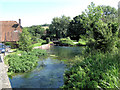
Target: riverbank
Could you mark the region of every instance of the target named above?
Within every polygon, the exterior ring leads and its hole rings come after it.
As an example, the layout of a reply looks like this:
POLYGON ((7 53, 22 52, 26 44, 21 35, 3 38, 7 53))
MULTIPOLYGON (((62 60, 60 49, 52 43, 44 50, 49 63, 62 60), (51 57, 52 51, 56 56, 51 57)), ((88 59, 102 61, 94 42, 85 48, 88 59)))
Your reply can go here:
POLYGON ((68 69, 67 64, 63 62, 65 61, 65 60, 69 62, 69 60, 74 58, 75 56, 80 54, 82 50, 82 48, 78 47, 65 47, 55 46, 51 46, 51 48, 46 51, 50 54, 47 57, 42 59, 38 61, 38 64, 32 71, 21 74, 18 74, 14 76, 11 78, 10 79, 11 82, 13 86, 11 87, 15 88, 13 87, 22 88, 57 88, 61 87, 64 83, 64 76, 63 78, 64 71, 68 69), (44 63, 44 65, 40 65, 43 63, 44 63))
POLYGON ((18 52, 17 51, 10 54, 5 57, 5 62, 8 66, 9 65, 8 71, 8 75, 11 75, 15 73, 21 73, 28 72, 37 66, 37 62, 38 62, 40 57, 48 55, 47 54, 45 50, 37 49, 35 49, 29 52, 21 51, 18 55, 18 52))
POLYGON ((33 49, 40 49, 45 50, 50 49, 50 44, 45 44, 43 45, 34 47, 33 49))
POLYGON ((66 38, 62 38, 57 41, 55 41, 53 42, 55 46, 86 46, 87 45, 87 41, 81 40, 81 38, 78 42, 74 40, 72 40, 68 37, 66 38))

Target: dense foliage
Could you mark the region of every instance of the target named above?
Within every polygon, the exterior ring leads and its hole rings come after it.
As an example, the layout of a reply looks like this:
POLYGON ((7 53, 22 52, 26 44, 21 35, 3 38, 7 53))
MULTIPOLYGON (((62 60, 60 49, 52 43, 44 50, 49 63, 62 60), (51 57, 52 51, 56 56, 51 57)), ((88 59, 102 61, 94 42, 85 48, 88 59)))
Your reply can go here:
POLYGON ((101 7, 103 11, 103 13, 102 20, 107 23, 112 22, 118 22, 118 10, 113 7, 102 5, 97 7, 101 7))
POLYGON ((79 16, 74 17, 72 21, 70 23, 68 28, 67 35, 72 39, 79 40, 80 36, 81 35, 85 35, 86 33, 86 29, 88 29, 84 26, 86 26, 85 23, 87 23, 87 19, 86 21, 87 17, 86 19, 83 15, 79 15, 79 16))
POLYGON ((33 42, 38 42, 36 43, 41 42, 38 40, 45 36, 46 29, 45 31, 44 27, 43 29, 41 25, 35 25, 37 26, 25 27, 26 28, 27 28, 29 33, 31 34, 31 38, 33 42))
MULTIPOLYGON (((53 18, 52 24, 50 24, 49 28, 47 31, 47 43, 48 43, 55 38, 58 40, 60 45, 64 45, 68 46, 70 45, 74 45, 73 40, 77 40, 78 42, 77 46, 78 45, 87 45, 85 49, 85 52, 83 52, 83 56, 79 57, 74 60, 71 60, 76 64, 71 64, 73 65, 70 69, 65 72, 64 77, 64 85, 61 87, 65 89, 72 88, 78 89, 81 88, 104 88, 102 89, 109 88, 120 88, 120 81, 119 77, 120 71, 119 66, 120 68, 120 42, 118 25, 117 18, 117 11, 115 8, 108 6, 98 6, 96 7, 94 3, 91 3, 85 11, 80 15, 74 17, 72 21, 70 18, 65 16, 53 18), (66 37, 70 37, 71 38, 66 38, 66 37)), ((28 53, 24 53, 20 56, 16 55, 8 56, 11 58, 8 60, 9 66, 10 64, 9 72, 25 72, 30 70, 36 65, 37 61, 37 60, 36 56, 44 54, 36 50, 28 53)), ((38 43, 42 41, 38 41, 44 36, 44 30, 40 27, 42 26, 31 26, 27 32, 27 30, 23 30, 24 34, 21 34, 21 38, 19 43, 21 51, 22 50, 29 51, 30 49, 29 45, 31 44, 31 40, 38 43)))
POLYGON ((73 41, 68 37, 66 38, 61 38, 59 41, 59 45, 68 46, 74 45, 73 41))
POLYGON ((15 54, 11 54, 6 56, 5 59, 9 59, 6 61, 8 61, 9 67, 8 72, 20 73, 21 72, 27 72, 31 70, 37 65, 38 59, 39 58, 42 56, 45 56, 46 55, 46 51, 39 49, 35 49, 30 52, 25 52, 25 51, 20 54, 22 55, 15 54))
POLYGON ((61 17, 57 17, 53 18, 52 24, 49 26, 49 34, 51 38, 58 38, 56 39, 61 38, 65 38, 67 36, 67 32, 70 20, 70 17, 63 16, 61 17))
POLYGON ((25 27, 20 35, 20 39, 18 43, 19 45, 19 49, 24 51, 28 51, 27 52, 32 50, 31 44, 32 44, 31 36, 27 29, 25 27))
MULTIPOLYGON (((95 22, 100 22, 104 24, 115 23, 117 23, 117 18, 118 10, 114 8, 115 7, 100 5, 102 6, 95 6, 94 2, 93 4, 92 2, 91 5, 89 5, 87 9, 80 15, 74 17, 73 20, 70 20, 70 18, 65 16, 59 17, 57 17, 53 18, 52 24, 50 24, 49 29, 47 33, 50 38, 50 39, 57 38, 57 39, 60 38, 70 37, 73 40, 77 40, 77 41, 83 37, 83 36, 89 39, 91 39, 95 36, 93 36, 94 31, 93 29, 96 24, 95 22)), ((98 28, 95 29, 98 30, 98 28)), ((101 30, 103 29, 102 27, 101 30)), ((99 24, 98 26, 100 26, 99 24)))
MULTIPOLYGON (((119 42, 120 40, 118 36, 118 22, 117 24, 114 20, 111 22, 105 21, 103 20, 105 13, 107 18, 109 14, 117 14, 116 13, 116 12, 114 13, 114 9, 112 9, 113 11, 113 12, 108 11, 102 11, 103 8, 105 9, 105 7, 100 7, 101 6, 95 7, 95 3, 91 3, 91 5, 89 5, 87 10, 84 10, 86 11, 82 13, 82 17, 85 17, 87 21, 88 22, 83 23, 83 18, 81 18, 81 16, 76 17, 78 21, 79 24, 75 23, 72 22, 75 30, 79 33, 78 26, 76 25, 83 24, 85 25, 81 25, 81 29, 84 30, 85 30, 85 34, 80 33, 78 36, 82 39, 79 40, 82 41, 82 40, 87 43, 87 45, 85 51, 83 54, 82 59, 80 58, 75 59, 75 61, 78 61, 69 69, 71 70, 67 70, 64 75, 64 85, 61 87, 65 89, 72 88, 76 89, 85 88, 98 88, 102 89, 109 88, 115 88, 119 89, 120 83, 119 75, 120 71, 119 66, 120 68, 120 49, 119 42), (86 27, 85 28, 85 29, 82 28, 86 27), (76 26, 76 30, 75 28, 76 26)), ((107 20, 108 19, 109 21, 109 18, 105 19, 107 20)))
POLYGON ((65 88, 79 88, 77 89, 82 88, 118 88, 120 86, 119 75, 120 59, 120 55, 117 54, 113 55, 109 54, 111 53, 104 54, 96 52, 98 53, 94 55, 92 55, 86 58, 82 61, 78 63, 75 64, 70 70, 65 72, 64 79, 64 84, 66 84, 62 87, 65 88))

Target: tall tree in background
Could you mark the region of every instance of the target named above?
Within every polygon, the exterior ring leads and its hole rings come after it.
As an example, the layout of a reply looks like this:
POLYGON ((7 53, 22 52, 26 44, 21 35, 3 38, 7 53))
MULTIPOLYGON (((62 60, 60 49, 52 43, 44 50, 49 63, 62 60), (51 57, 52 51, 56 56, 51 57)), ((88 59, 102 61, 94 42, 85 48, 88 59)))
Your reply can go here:
POLYGON ((109 6, 102 5, 97 7, 101 7, 103 11, 103 16, 102 20, 107 23, 114 22, 118 22, 118 17, 117 19, 118 15, 118 10, 116 8, 109 6))
POLYGON ((43 28, 42 27, 41 25, 35 25, 37 26, 25 27, 31 35, 32 40, 35 42, 37 42, 40 38, 41 40, 41 37, 45 36, 45 31, 47 31, 43 28))
MULTIPOLYGON (((116 41, 116 37, 115 37, 118 30, 118 26, 117 23, 107 22, 105 22, 102 20, 105 13, 107 16, 110 12, 111 11, 106 11, 106 13, 102 11, 102 7, 98 6, 96 7, 94 3, 92 1, 91 5, 89 5, 87 9, 80 15, 75 17, 70 23, 68 31, 68 35, 71 37, 76 38, 74 39, 79 40, 79 38, 86 38, 86 39, 89 43, 89 47, 93 49, 93 48, 98 49, 99 49, 105 52, 106 51, 112 51, 116 44, 115 45, 116 41)), ((114 13, 114 8, 113 11, 114 13)))
POLYGON ((51 32, 51 36, 53 36, 57 38, 58 40, 58 38, 62 38, 67 36, 67 31, 70 20, 70 17, 67 17, 63 15, 62 17, 57 17, 53 18, 52 24, 49 26, 49 31, 51 32))
MULTIPOLYGON (((90 33, 87 34, 90 34, 91 37, 89 37, 94 39, 94 44, 90 45, 90 47, 93 47, 92 50, 93 48, 98 49, 104 52, 109 51, 109 52, 114 51, 114 50, 116 47, 117 40, 118 36, 117 34, 118 32, 118 28, 117 23, 113 23, 103 22, 102 19, 104 14, 106 14, 106 15, 110 13, 110 11, 106 11, 106 13, 102 11, 102 7, 98 6, 100 7, 95 7, 94 3, 90 3, 92 4, 88 6, 88 10, 84 11, 86 12, 84 13, 87 18, 89 18, 89 22, 88 23, 90 26, 90 33)), ((114 13, 114 8, 113 10, 113 15, 114 13)))
POLYGON ((83 14, 75 17, 74 17, 72 21, 70 22, 69 27, 67 33, 67 34, 70 38, 75 40, 79 40, 80 36, 81 35, 85 35, 86 33, 86 29, 88 28, 84 26, 87 26, 84 24, 87 24, 87 20, 88 21, 86 17, 85 18, 83 14))
POLYGON ((89 5, 87 9, 86 8, 85 12, 82 12, 82 14, 78 16, 75 17, 70 23, 68 31, 68 35, 75 38, 75 39, 79 40, 80 36, 81 34, 81 36, 87 34, 85 35, 89 36, 89 39, 93 38, 93 27, 94 23, 99 21, 102 17, 102 15, 103 13, 101 8, 99 7, 95 7, 95 5, 92 1, 91 5, 89 5))

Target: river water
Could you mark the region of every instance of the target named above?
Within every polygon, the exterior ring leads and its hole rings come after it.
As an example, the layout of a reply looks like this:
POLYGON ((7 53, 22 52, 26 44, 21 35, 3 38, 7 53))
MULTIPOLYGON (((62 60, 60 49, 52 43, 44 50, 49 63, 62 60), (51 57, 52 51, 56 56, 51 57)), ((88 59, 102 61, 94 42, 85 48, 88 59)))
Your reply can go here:
POLYGON ((64 79, 63 75, 65 71, 65 70, 69 69, 63 61, 60 60, 68 60, 73 59, 76 55, 80 55, 82 50, 82 48, 78 47, 66 47, 54 46, 50 48, 51 49, 46 51, 50 54, 52 55, 47 57, 48 58, 42 59, 38 62, 38 66, 33 70, 27 73, 22 74, 18 74, 14 76, 11 78, 9 78, 11 83, 12 88, 58 88, 64 84, 64 80, 62 79, 64 79))

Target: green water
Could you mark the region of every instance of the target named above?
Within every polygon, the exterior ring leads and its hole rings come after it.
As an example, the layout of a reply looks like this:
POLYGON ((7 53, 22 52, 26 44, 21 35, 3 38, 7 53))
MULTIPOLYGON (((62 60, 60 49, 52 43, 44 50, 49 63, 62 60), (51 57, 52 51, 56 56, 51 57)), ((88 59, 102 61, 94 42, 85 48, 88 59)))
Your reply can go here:
POLYGON ((48 49, 47 52, 51 55, 45 59, 43 59, 38 62, 38 66, 32 71, 27 73, 21 74, 17 74, 19 75, 13 76, 12 80, 11 78, 9 78, 12 86, 12 88, 58 88, 64 84, 63 75, 65 70, 70 69, 66 66, 67 65, 63 63, 65 62, 61 60, 68 60, 73 59, 76 55, 80 55, 82 50, 82 48, 78 47, 67 47, 53 46, 55 47, 51 47, 49 51, 48 49))

